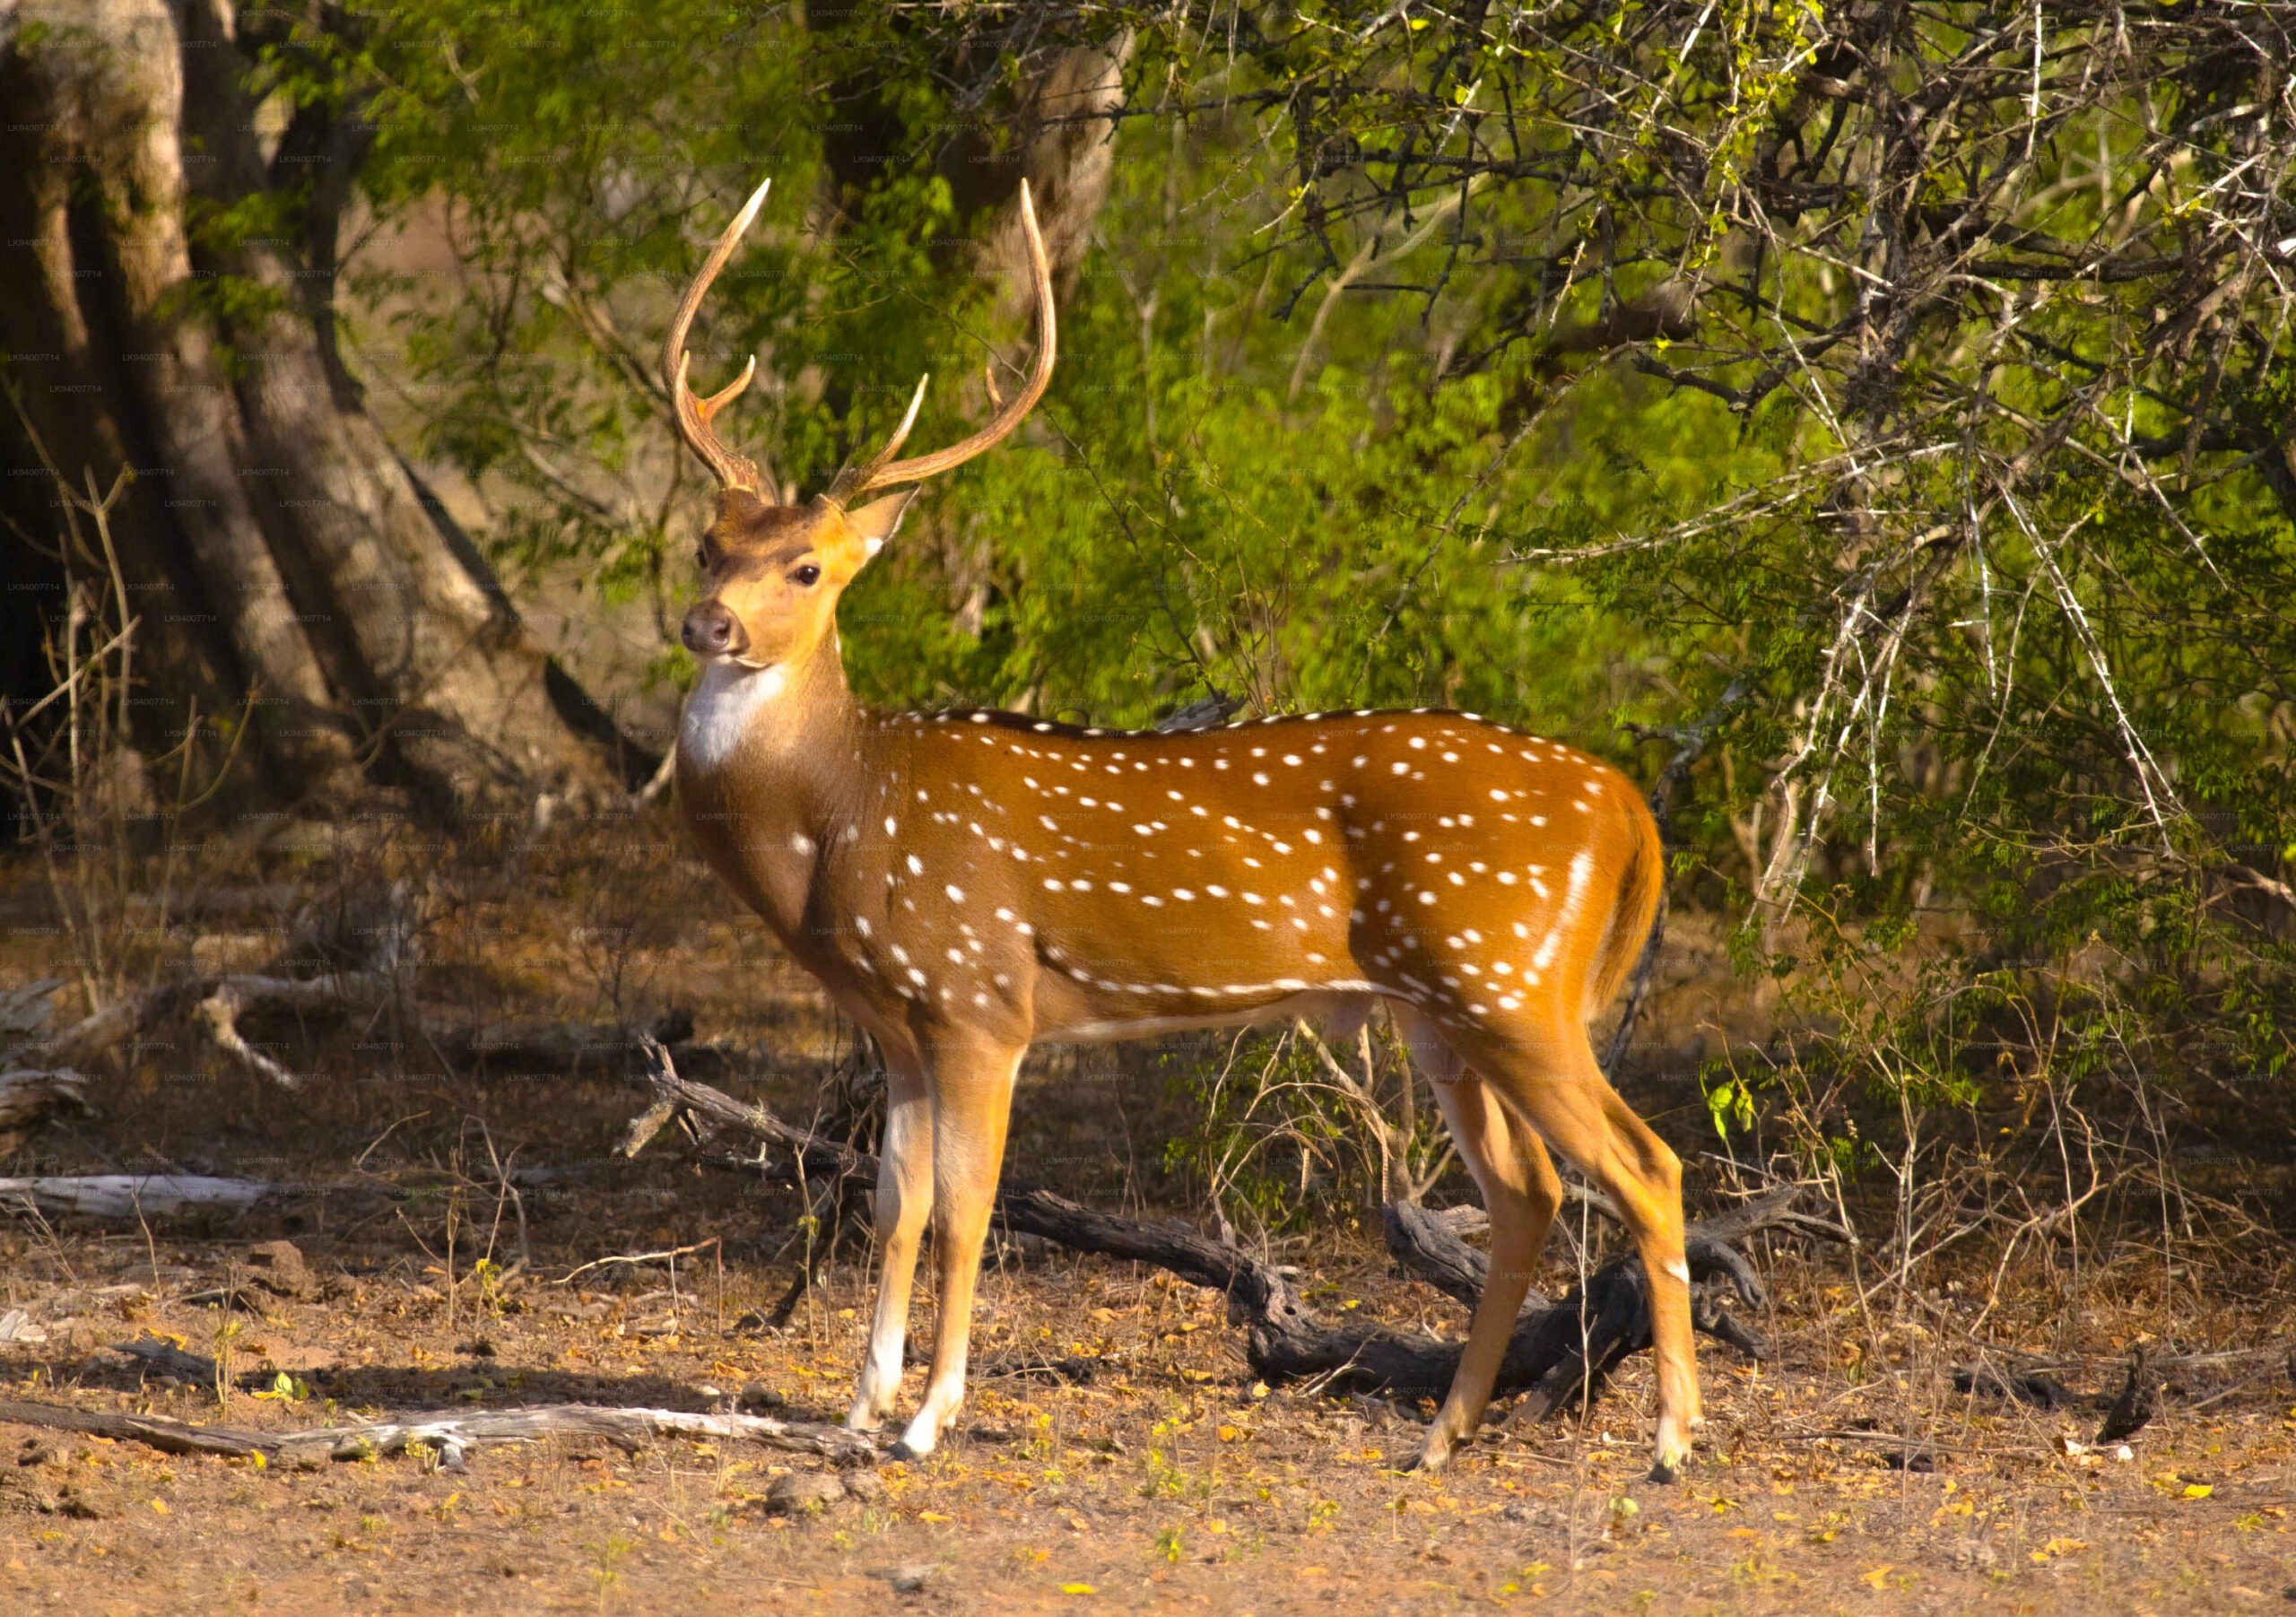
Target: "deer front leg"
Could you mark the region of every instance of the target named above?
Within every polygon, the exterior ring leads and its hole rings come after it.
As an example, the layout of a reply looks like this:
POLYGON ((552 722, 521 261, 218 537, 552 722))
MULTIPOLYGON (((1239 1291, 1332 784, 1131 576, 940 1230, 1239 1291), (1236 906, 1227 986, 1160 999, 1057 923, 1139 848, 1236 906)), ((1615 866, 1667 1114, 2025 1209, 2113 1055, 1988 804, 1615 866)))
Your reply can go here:
POLYGON ((924 1402, 893 1451, 900 1457, 917 1457, 931 1452, 963 1400, 971 1312, 980 1259, 1001 1166, 1014 1078, 1023 1050, 944 1046, 933 1053, 927 1078, 932 1089, 935 1253, 940 1300, 932 1367, 924 1402))
POLYGON ((883 1137, 875 1213, 880 1248, 880 1279, 870 1341, 847 1427, 855 1431, 876 1431, 892 1410, 902 1376, 906 1328, 921 1232, 934 1204, 934 1143, 930 1099, 921 1074, 895 1065, 888 1076, 887 1117, 883 1137))

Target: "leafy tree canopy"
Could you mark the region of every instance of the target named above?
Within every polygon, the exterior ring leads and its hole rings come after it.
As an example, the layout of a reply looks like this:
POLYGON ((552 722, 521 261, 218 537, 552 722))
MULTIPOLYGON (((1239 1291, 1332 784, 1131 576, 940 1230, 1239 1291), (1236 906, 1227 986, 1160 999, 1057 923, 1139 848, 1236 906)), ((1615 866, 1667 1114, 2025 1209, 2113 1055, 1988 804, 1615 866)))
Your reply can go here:
POLYGON ((1968 1101, 1973 1049, 2020 1005, 2077 1019, 2098 1071, 2279 1072, 2287 1052, 2296 416, 2286 284, 2296 247, 2288 5, 1598 1, 1580 5, 863 8, 831 21, 762 4, 361 2, 332 30, 286 35, 273 59, 283 96, 350 108, 375 129, 364 184, 383 215, 443 200, 461 268, 443 283, 370 287, 409 355, 430 449, 504 492, 494 544, 526 563, 579 559, 604 589, 675 595, 707 486, 673 448, 653 356, 675 289, 759 177, 776 182, 762 229, 721 283, 695 352, 703 381, 761 359, 733 430, 805 490, 891 424, 919 370, 935 375, 918 441, 954 437, 986 409, 980 365, 1024 363, 1028 337, 978 270, 949 164, 1010 153, 996 109, 1058 49, 1122 47, 1113 184, 1063 312, 1061 369, 1023 440, 952 477, 848 600, 848 657, 863 692, 891 702, 987 701, 1142 723, 1212 685, 1270 708, 1445 703, 1514 717, 1666 773, 1672 832, 1705 898, 1739 907, 1746 961, 1782 970, 1847 1034, 1823 1056, 1857 1082, 1968 1101), (1896 964, 1907 942, 1947 936, 1960 950, 1941 977, 1896 964), (867 128, 876 178, 855 186, 830 143, 867 128))

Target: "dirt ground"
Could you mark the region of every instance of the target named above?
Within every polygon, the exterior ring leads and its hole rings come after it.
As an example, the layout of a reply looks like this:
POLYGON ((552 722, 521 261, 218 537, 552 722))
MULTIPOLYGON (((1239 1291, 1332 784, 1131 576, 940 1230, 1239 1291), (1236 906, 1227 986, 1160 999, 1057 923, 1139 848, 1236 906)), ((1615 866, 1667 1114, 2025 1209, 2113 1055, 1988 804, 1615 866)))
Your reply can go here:
MULTIPOLYGON (((991 1281, 979 1332, 985 1368, 957 1438, 925 1462, 883 1467, 882 1496, 785 1517, 764 1507, 773 1478, 808 1462, 735 1444, 666 1444, 628 1455, 598 1444, 486 1450, 453 1473, 403 1458, 271 1469, 11 1426, 0 1429, 0 1606, 91 1613, 194 1609, 391 1612, 731 1609, 1152 1609, 1428 1611, 1494 1603, 1570 1611, 2212 1612, 2283 1605, 2296 1578, 2288 1391, 2271 1385, 2146 1429, 2129 1460, 2061 1453, 2060 1433, 2088 1435, 2093 1414, 2058 1418, 1879 1378, 1852 1382, 1820 1329, 1787 1327, 1775 1363, 1756 1368, 1707 1348, 1708 1443, 1681 1484, 1645 1483, 1647 1378, 1631 1372, 1584 1426, 1503 1427, 1439 1478, 1397 1469, 1416 1447, 1422 1411, 1253 1385, 1214 1299, 1120 1265, 1057 1258, 991 1281), (1098 1361, 1088 1386, 996 1373, 1019 1347, 1098 1361)), ((289 1369, 309 1387, 305 1400, 232 1395, 228 1419, 261 1427, 324 1424, 342 1412, 557 1400, 708 1409, 721 1393, 761 1386, 799 1416, 836 1419, 856 1371, 865 1296, 845 1277, 778 1335, 733 1324, 779 1286, 744 1265, 687 1274, 674 1304, 660 1284, 615 1294, 540 1282, 513 1286, 501 1311, 449 1321, 439 1287, 357 1242, 304 1234, 326 1291, 244 1321, 235 1362, 289 1369)), ((145 1327, 213 1349, 220 1321, 181 1295, 224 1282, 233 1242, 144 1239, 70 1234, 11 1259, 13 1301, 48 1325, 50 1342, 0 1359, 9 1395, 216 1420, 213 1392, 140 1381, 101 1349, 145 1327)), ((1363 1251, 1321 1267, 1350 1300, 1402 1320, 1442 1310, 1363 1251)), ((1831 1312, 1855 1340, 1840 1290, 1807 1273, 1781 1293, 1782 1313, 1831 1312)))
MULTIPOLYGON (((1431 1409, 1256 1384, 1219 1299, 1135 1265, 1004 1246, 983 1284, 971 1400, 944 1448, 814 1508, 778 1514, 768 1492, 808 1458, 735 1442, 484 1449, 456 1471, 412 1456, 265 1467, 0 1422, 0 1612, 1054 1611, 1417 1612, 1488 1604, 1561 1611, 2183 1613, 2282 1609, 2296 1602, 2296 1396, 2285 1356, 2296 1308, 2283 1249, 2167 1255, 2139 1231, 2037 1272, 1971 1331, 1986 1255, 1884 1290, 1839 1250, 1779 1240, 1752 1252, 1777 1294, 1765 1364, 1700 1339, 1709 1419, 1695 1465, 1673 1487, 1646 1483, 1650 1384, 1639 1358, 1587 1416, 1528 1428, 1502 1407, 1481 1443, 1439 1477, 1403 1471, 1431 1409), (2088 1449, 2100 1417, 1953 1391, 1953 1366, 2041 1354, 2076 1393, 2110 1395, 2136 1342, 2170 1361, 2161 1413, 2118 1454, 2088 1449)), ((841 1419, 858 1363, 870 1277, 847 1256, 778 1330, 762 1322, 791 1278, 795 1193, 693 1165, 668 1138, 632 1162, 610 1149, 644 1097, 603 1071, 443 1071, 415 1036, 449 1018, 640 1020, 674 1003, 692 1008, 725 1086, 804 1117, 835 1039, 815 1000, 680 859, 638 848, 620 866, 528 848, 510 878, 430 871, 420 1017, 271 1029, 259 1043, 308 1080, 290 1097, 175 1030, 93 1085, 94 1116, 48 1130, 0 1172, 212 1171, 321 1187, 227 1221, 103 1225, 0 1213, 0 1314, 19 1308, 44 1339, 0 1344, 0 1396, 283 1430, 375 1413, 568 1401, 841 1419), (165 1382, 110 1351, 146 1331, 268 1378, 260 1393, 165 1382), (283 1238, 308 1261, 307 1286, 251 1290, 251 1248, 283 1238), (718 1239, 679 1261, 577 1268, 718 1239), (513 1205, 492 1163, 527 1170, 513 1205), (221 1288, 251 1298, 239 1309, 198 1300, 221 1288)), ((1017 1105, 1011 1170, 1114 1211, 1200 1218, 1159 1165, 1184 1116, 1165 1060, 1097 1056, 1032 1067, 1017 1105)), ((281 858, 286 865, 170 908, 178 965, 259 964, 292 937, 321 866, 342 893, 420 865, 281 858)), ((1362 1228, 1289 1241, 1317 1307, 1457 1335, 1465 1310, 1394 1269, 1362 1228)), ((52 969, 57 942, 29 872, 0 870, 0 988, 52 969)), ((1692 1200, 1719 1205, 1696 1151, 1704 1117, 1676 1072, 1634 1095, 1692 1160, 1692 1200)), ((1576 1269, 1561 1239, 1542 1282, 1559 1291, 1576 1269)), ((924 1281, 911 1343, 931 1327, 924 1281)))

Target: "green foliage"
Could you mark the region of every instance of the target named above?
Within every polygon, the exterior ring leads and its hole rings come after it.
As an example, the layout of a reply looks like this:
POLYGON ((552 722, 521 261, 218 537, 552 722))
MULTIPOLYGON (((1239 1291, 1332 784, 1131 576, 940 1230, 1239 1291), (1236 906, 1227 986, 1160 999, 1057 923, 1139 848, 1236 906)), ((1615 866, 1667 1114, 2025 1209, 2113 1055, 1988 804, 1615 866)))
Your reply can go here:
POLYGON ((281 55, 279 83, 300 100, 356 99, 378 131, 364 184, 385 216, 443 206, 464 272, 446 283, 374 287, 420 387, 430 449, 508 492, 497 556, 525 567, 578 561, 602 590, 651 594, 669 624, 707 489, 669 434, 654 371, 671 300, 726 217, 770 173, 774 196, 696 333, 696 380, 713 388, 754 351, 761 380, 725 420, 803 490, 879 439, 924 369, 936 377, 914 442, 947 442, 984 415, 980 361, 1026 348, 955 242, 970 230, 935 159, 1050 48, 1134 30, 1111 190, 1061 321, 1062 368, 1022 436, 942 482, 845 601, 844 646, 860 691, 890 703, 983 702, 1139 724, 1214 685, 1268 709, 1446 703, 1525 722, 1655 772, 1674 747, 1635 752, 1630 726, 1713 718, 1669 820, 1681 890, 1744 916, 1733 958, 1779 982, 1808 1037, 1709 1076, 1716 1126, 1740 1134, 1773 1100, 1803 1148, 1848 1167, 1880 1160, 1853 1126, 2006 1104, 2032 1082, 2285 1073, 2292 987, 2283 880, 2293 854, 2296 373, 2281 298, 2292 117, 2214 4, 2124 48, 2105 24, 2049 12, 2040 56, 2026 14, 1962 4, 1886 19, 1811 4, 1615 4, 1452 20, 1348 3, 1218 15, 1031 5, 1009 17, 862 8, 817 28, 778 8, 641 0, 609 10, 510 0, 479 17, 442 0, 377 0, 355 33, 281 55), (862 115, 887 129, 881 178, 831 208, 823 141, 862 115))
MULTIPOLYGON (((1234 205, 1201 238, 1168 232, 1175 175, 1145 162, 1120 163, 1096 254, 1063 315, 1063 366, 1030 439, 932 490, 898 548, 850 592, 844 622, 856 683, 884 701, 989 700, 1137 722, 1213 682, 1267 706, 1456 702, 1584 735, 1612 692, 1618 650, 1633 637, 1574 580, 1494 565, 1507 537, 1607 532, 1642 496, 1690 500, 1718 485, 1695 443, 1698 407, 1657 406, 1669 454, 1565 463, 1546 488, 1518 474, 1534 458, 1502 375, 1431 391, 1412 310, 1394 304, 1331 328, 1330 360, 1295 401, 1284 387, 1298 328, 1265 318, 1265 287, 1225 271, 1255 220, 1234 205)), ((683 548, 707 491, 674 446, 648 378, 669 293, 756 177, 776 182, 762 226, 715 292, 694 356, 698 379, 729 375, 745 352, 761 353, 765 380, 737 408, 734 430, 803 489, 884 431, 918 370, 937 374, 917 439, 959 436, 981 405, 967 377, 988 350, 986 290, 938 267, 933 243, 958 225, 944 183, 923 172, 890 174, 833 239, 801 217, 822 181, 817 133, 780 115, 822 73, 814 36, 754 16, 738 39, 707 8, 626 8, 610 29, 544 0, 527 0, 478 33, 457 30, 453 8, 395 5, 378 14, 364 70, 385 77, 368 183, 385 209, 447 198, 468 273, 450 288, 366 285, 396 308, 396 339, 422 381, 429 451, 520 491, 493 538, 500 560, 532 567, 582 557, 603 588, 677 590, 683 548), (723 67, 699 83, 680 65, 704 52, 723 67)), ((1255 162, 1246 129, 1210 129, 1187 144, 1196 163, 1255 162)), ((922 128, 949 110, 906 84, 900 115, 922 128)))

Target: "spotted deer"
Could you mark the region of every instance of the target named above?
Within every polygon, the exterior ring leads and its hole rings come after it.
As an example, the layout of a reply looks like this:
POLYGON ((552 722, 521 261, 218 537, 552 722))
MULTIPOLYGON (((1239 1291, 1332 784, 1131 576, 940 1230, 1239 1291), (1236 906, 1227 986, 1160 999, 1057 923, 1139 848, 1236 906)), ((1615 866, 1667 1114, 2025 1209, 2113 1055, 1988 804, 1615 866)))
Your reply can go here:
POLYGON ((690 392, 686 336, 695 311, 765 199, 761 186, 717 242, 675 311, 663 361, 682 436, 721 485, 699 553, 707 591, 684 616, 681 637, 702 665, 678 731, 676 779, 687 826, 710 865, 884 1052, 891 1082, 877 1204, 882 1266, 874 1322, 848 1426, 872 1431, 893 1412, 920 1233, 932 1218, 940 1306, 929 1379, 895 1452, 929 1453, 962 1402, 973 1293, 1020 1064, 1035 1042, 1105 1040, 1307 1015, 1355 1024, 1383 1003, 1401 1024, 1490 1211, 1490 1274, 1459 1367, 1418 1462, 1439 1467, 1477 1426, 1561 1193, 1547 1144, 1576 1162, 1622 1210, 1648 1274, 1658 1380, 1655 1476, 1674 1475, 1699 1417, 1677 1159, 1605 1082, 1586 1025, 1629 973, 1660 900, 1662 855, 1653 819, 1625 777, 1577 750, 1468 713, 1432 710, 1311 713, 1176 734, 1086 728, 1003 711, 896 713, 859 704, 845 683, 834 613, 841 592, 897 530, 913 484, 970 460, 1011 433, 1043 394, 1057 359, 1053 291, 1031 200, 1021 191, 1039 334, 1031 374, 982 430, 937 453, 897 460, 924 395, 923 379, 890 441, 805 503, 784 503, 763 468, 723 443, 711 423, 755 369, 708 399, 690 392))

